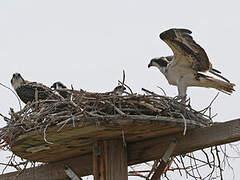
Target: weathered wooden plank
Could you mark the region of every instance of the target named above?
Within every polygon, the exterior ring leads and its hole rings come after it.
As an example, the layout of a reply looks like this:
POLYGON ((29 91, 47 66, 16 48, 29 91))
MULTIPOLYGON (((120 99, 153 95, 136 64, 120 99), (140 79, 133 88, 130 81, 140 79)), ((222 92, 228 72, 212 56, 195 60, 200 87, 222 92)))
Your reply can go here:
MULTIPOLYGON (((91 154, 86 154, 86 155, 74 158, 70 158, 66 160, 57 162, 55 163, 48 164, 41 166, 24 170, 22 174, 20 174, 16 180, 64 180, 68 177, 67 176, 64 171, 65 167, 65 165, 67 165, 72 168, 72 169, 78 176, 86 175, 90 174, 92 171, 92 167, 91 154)), ((11 172, 13 173, 9 173, 1 175, 0 174, 0 179, 3 180, 14 180, 15 178, 18 174, 17 172, 11 172)))
POLYGON ((128 169, 127 159, 127 155, 126 148, 121 139, 116 139, 118 140, 111 140, 99 141, 94 144, 93 149, 93 168, 94 180, 127 180, 128 178, 128 174, 127 167, 128 169))
MULTIPOLYGON (((188 130, 186 135, 178 134, 171 135, 148 139, 134 143, 130 143, 127 145, 128 159, 128 165, 132 165, 156 159, 160 159, 163 155, 167 149, 170 142, 177 139, 177 144, 173 153, 174 156, 178 155, 185 152, 190 152, 201 149, 216 145, 219 145, 229 143, 240 140, 240 118, 235 120, 230 121, 223 123, 217 123, 210 127, 188 130)), ((40 167, 28 169, 19 176, 18 180, 42 179, 43 180, 59 180, 64 178, 65 176, 63 169, 65 164, 70 165, 77 174, 83 176, 83 175, 92 174, 92 156, 89 154, 74 158, 73 158, 55 163, 51 163, 40 167)), ((16 173, 9 173, 1 176, 0 175, 0 179, 11 180, 16 176, 16 173)))
POLYGON ((93 146, 92 161, 93 159, 93 170, 94 180, 106 180, 106 169, 104 159, 104 145, 103 141, 98 141, 94 143, 93 146))
MULTIPOLYGON (((45 138, 53 144, 49 144, 44 141, 43 134, 38 131, 29 132, 17 138, 11 146, 11 150, 17 155, 25 159, 32 161, 44 162, 46 163, 59 161, 74 156, 78 156, 92 152, 92 144, 97 140, 115 139, 121 137, 123 131, 127 142, 133 142, 145 139, 166 135, 183 131, 184 121, 180 118, 174 118, 157 116, 144 116, 132 115, 131 118, 126 119, 122 117, 114 119, 110 122, 106 121, 100 122, 96 126, 96 118, 92 123, 90 118, 86 123, 76 122, 74 127, 70 124, 65 125, 61 131, 57 131, 61 128, 56 126, 52 127, 48 127, 45 138)), ((202 126, 207 126, 202 123, 191 120, 186 120, 189 128, 196 128, 202 126)))
POLYGON ((104 141, 104 155, 105 159, 106 175, 106 180, 127 180, 128 178, 128 169, 127 156, 126 147, 121 139, 117 140, 114 140, 104 141))

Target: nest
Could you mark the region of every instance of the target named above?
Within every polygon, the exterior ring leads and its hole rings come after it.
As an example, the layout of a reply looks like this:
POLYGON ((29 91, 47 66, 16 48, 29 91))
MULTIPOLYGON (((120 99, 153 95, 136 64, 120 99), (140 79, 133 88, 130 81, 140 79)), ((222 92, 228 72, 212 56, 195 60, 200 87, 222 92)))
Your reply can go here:
POLYGON ((125 92, 123 95, 117 95, 113 92, 107 93, 91 93, 83 90, 77 91, 71 91, 71 95, 68 99, 56 100, 46 100, 27 104, 23 109, 18 112, 14 112, 11 108, 11 118, 3 117, 8 124, 4 128, 0 129, 0 138, 3 139, 2 146, 7 146, 13 144, 16 138, 28 132, 37 130, 43 132, 47 127, 58 126, 61 130, 67 124, 71 124, 74 126, 75 123, 93 121, 96 125, 102 122, 110 122, 114 119, 119 119, 123 118, 133 119, 133 117, 142 117, 145 119, 150 116, 158 116, 183 119, 181 123, 184 124, 188 120, 193 120, 204 126, 208 126, 211 122, 211 120, 203 115, 203 114, 192 109, 190 105, 183 104, 172 98, 166 96, 162 96, 144 89, 143 90, 146 94, 142 95, 138 94, 130 94, 125 92))

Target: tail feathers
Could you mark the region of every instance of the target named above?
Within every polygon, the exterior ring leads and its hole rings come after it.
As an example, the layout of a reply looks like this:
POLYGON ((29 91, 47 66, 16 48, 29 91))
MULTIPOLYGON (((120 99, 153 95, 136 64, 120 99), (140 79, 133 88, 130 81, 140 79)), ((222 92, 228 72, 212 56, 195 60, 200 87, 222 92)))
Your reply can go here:
POLYGON ((216 89, 220 91, 230 95, 232 92, 233 94, 235 84, 234 83, 226 82, 225 82, 221 80, 210 77, 206 77, 206 82, 205 82, 208 87, 211 87, 216 89))
POLYGON ((218 71, 218 72, 214 69, 213 71, 213 69, 209 71, 211 73, 218 77, 219 77, 225 81, 229 83, 231 82, 226 78, 219 74, 222 72, 218 71))
POLYGON ((222 73, 218 70, 213 68, 210 70, 213 71, 220 74, 222 73))

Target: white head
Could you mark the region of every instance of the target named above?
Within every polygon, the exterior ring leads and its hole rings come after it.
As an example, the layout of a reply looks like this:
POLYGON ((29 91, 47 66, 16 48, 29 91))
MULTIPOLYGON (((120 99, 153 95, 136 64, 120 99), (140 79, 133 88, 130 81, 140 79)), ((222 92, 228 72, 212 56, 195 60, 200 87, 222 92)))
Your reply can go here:
POLYGON ((150 66, 154 66, 157 67, 164 75, 166 72, 168 63, 169 63, 168 59, 167 58, 169 57, 159 57, 161 58, 156 58, 152 59, 148 65, 148 68, 152 67, 150 66))
POLYGON ((21 73, 14 73, 11 80, 12 87, 16 90, 17 89, 25 83, 25 82, 21 75, 19 74, 21 73))

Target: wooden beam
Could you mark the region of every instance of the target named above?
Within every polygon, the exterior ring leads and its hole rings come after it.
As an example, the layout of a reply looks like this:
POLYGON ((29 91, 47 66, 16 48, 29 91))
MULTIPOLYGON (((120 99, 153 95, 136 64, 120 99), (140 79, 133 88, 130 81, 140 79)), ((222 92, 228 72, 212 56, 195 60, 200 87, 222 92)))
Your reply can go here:
POLYGON ((127 167, 128 169, 127 158, 126 148, 123 144, 122 140, 117 139, 119 140, 111 140, 99 141, 94 144, 93 149, 93 168, 94 180, 115 180, 113 179, 122 180, 127 180, 128 178, 128 172, 127 167))
MULTIPOLYGON (((223 123, 217 123, 210 127, 193 129, 194 130, 187 130, 185 137, 181 134, 174 134, 146 140, 134 143, 130 143, 127 145, 128 161, 128 165, 136 164, 152 160, 159 159, 163 156, 167 149, 170 141, 177 140, 177 144, 174 151, 172 155, 175 156, 183 153, 190 152, 206 148, 212 146, 225 144, 240 140, 240 118, 235 120, 230 121, 223 123)), ((18 178, 18 180, 42 179, 43 180, 57 180, 64 179, 66 176, 64 172, 64 165, 68 165, 73 168, 74 172, 81 176, 92 174, 92 158, 91 153, 83 156, 45 165, 35 168, 31 168, 24 171, 18 178)), ((11 180, 18 174, 14 172, 6 174, 0 176, 0 179, 11 180)))
MULTIPOLYGON (((61 161, 54 163, 48 164, 41 166, 24 170, 23 173, 18 176, 17 180, 65 180, 67 176, 65 172, 66 165, 70 167, 78 176, 82 176, 86 175, 91 174, 92 170, 92 167, 91 154, 88 154, 83 156, 72 158, 66 159, 68 160, 61 161)), ((11 172, 13 173, 9 173, 1 175, 0 174, 0 179, 9 180, 14 180, 15 178, 18 174, 17 172, 11 172)))

